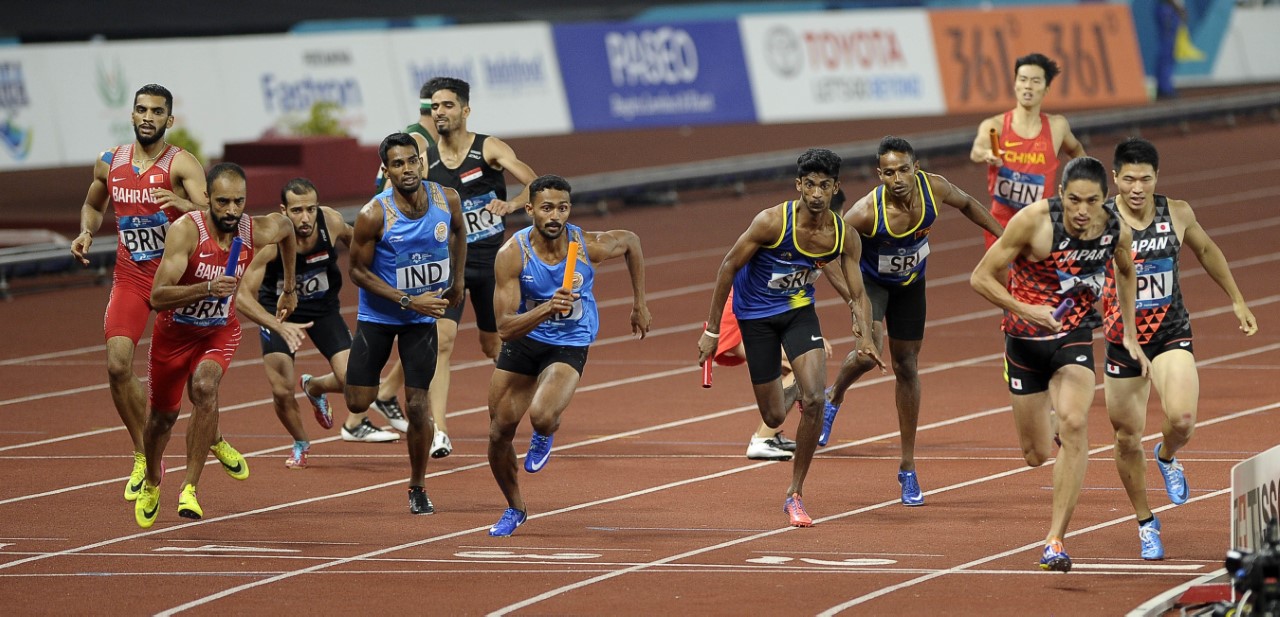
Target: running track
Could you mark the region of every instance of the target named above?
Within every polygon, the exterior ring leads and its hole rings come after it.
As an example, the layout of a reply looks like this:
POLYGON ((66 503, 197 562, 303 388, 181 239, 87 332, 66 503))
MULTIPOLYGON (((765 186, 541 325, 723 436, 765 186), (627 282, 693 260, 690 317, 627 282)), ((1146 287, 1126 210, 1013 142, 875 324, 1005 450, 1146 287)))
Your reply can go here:
MULTIPOLYGON (((1202 393, 1199 429, 1181 456, 1188 468, 1193 500, 1171 510, 1153 464, 1147 469, 1152 501, 1163 521, 1168 559, 1155 564, 1137 560, 1136 527, 1111 461, 1110 432, 1100 394, 1090 415, 1091 464, 1067 545, 1077 564, 1070 574, 1043 573, 1034 567, 1048 521, 1052 464, 1031 470, 1021 460, 998 367, 1002 347, 995 311, 968 288, 967 277, 982 248, 975 229, 954 212, 945 213, 934 233, 928 333, 921 362, 924 398, 917 458, 928 505, 910 510, 898 505, 896 423, 892 376, 871 374, 850 393, 829 446, 819 451, 806 486, 806 504, 818 525, 792 530, 781 510, 791 464, 750 462, 742 454, 757 420, 745 370, 720 368, 713 390, 700 389, 694 351, 715 268, 755 211, 795 195, 788 182, 753 186, 744 199, 712 194, 674 206, 624 210, 608 218, 579 217, 586 228, 629 228, 643 237, 654 329, 644 342, 628 337, 629 288, 622 264, 609 264, 597 281, 603 328, 546 470, 521 479, 532 518, 510 539, 492 539, 484 532, 505 507, 485 464, 487 362, 482 361, 469 317, 458 340, 450 415, 454 456, 430 463, 427 488, 439 512, 427 518, 407 514, 405 445, 348 444, 312 425, 312 467, 302 472, 284 469, 289 440, 272 413, 257 343, 248 338, 221 390, 222 431, 251 461, 252 477, 239 484, 209 466, 200 488, 205 520, 179 519, 175 505, 184 457, 185 412, 170 443, 160 519, 152 530, 140 530, 120 492, 132 459, 105 385, 101 324, 105 288, 65 289, 0 304, 6 345, 0 353, 0 602, 20 613, 274 614, 296 609, 333 613, 380 609, 411 614, 760 614, 1121 614, 1161 591, 1218 569, 1227 543, 1229 467, 1278 442, 1275 370, 1280 362, 1280 289, 1273 283, 1280 218, 1269 206, 1280 196, 1280 160, 1273 160, 1280 125, 1259 124, 1185 135, 1153 135, 1165 156, 1160 191, 1191 201, 1203 225, 1224 249, 1262 327, 1252 339, 1239 335, 1228 301, 1190 256, 1183 264, 1184 290, 1194 317, 1202 393)), ((819 313, 840 357, 849 350, 848 318, 823 283, 819 313)), ((929 168, 981 195, 982 170, 955 160, 929 168)), ((323 372, 323 360, 310 348, 299 356, 299 371, 323 372)), ((851 198, 872 186, 856 173, 845 173, 851 198)), ((1111 139, 1095 139, 1090 149, 1108 162, 1111 139)), ((1147 452, 1158 439, 1158 415, 1147 428, 1147 452)), ((527 423, 517 436, 518 453, 528 444, 527 423)), ((145 343, 134 368, 145 375, 145 343)), ((330 396, 340 419, 342 397, 330 396)))

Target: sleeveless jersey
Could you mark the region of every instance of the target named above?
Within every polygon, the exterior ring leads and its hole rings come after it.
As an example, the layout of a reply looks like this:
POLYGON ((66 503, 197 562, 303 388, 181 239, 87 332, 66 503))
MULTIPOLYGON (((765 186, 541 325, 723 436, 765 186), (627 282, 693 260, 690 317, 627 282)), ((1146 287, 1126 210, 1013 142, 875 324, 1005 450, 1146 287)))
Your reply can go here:
POLYGON ((863 238, 860 262, 860 268, 863 274, 885 285, 907 285, 923 277, 930 249, 928 239, 932 223, 937 217, 937 206, 928 180, 924 172, 916 171, 917 190, 922 195, 922 210, 920 218, 915 225, 897 234, 888 227, 885 198, 885 185, 879 185, 874 192, 874 221, 872 234, 863 238))
MULTIPOLYGON (((198 243, 185 271, 178 281, 178 285, 188 285, 213 280, 226 274, 229 249, 220 246, 215 235, 210 231, 203 211, 195 211, 183 215, 194 220, 199 233, 198 243)), ((194 328, 215 328, 237 323, 235 312, 235 294, 227 298, 206 297, 185 306, 162 312, 156 319, 166 321, 171 325, 189 326, 194 336, 203 336, 204 330, 194 330, 194 328)), ((243 242, 235 271, 235 278, 240 279, 254 255, 252 218, 246 215, 241 217, 236 234, 243 242)))
POLYGON ((1120 225, 1119 217, 1110 206, 1104 205, 1107 221, 1099 237, 1087 240, 1075 238, 1067 233, 1063 224, 1063 206, 1059 197, 1049 199, 1049 213, 1053 229, 1053 242, 1050 255, 1044 260, 1032 262, 1021 256, 1015 259, 1010 270, 1009 290, 1015 299, 1030 304, 1058 306, 1067 295, 1074 300, 1075 305, 1061 321, 1063 326, 1059 333, 1052 333, 1024 320, 1013 313, 1006 311, 1001 328, 1009 335, 1022 338, 1047 339, 1058 338, 1080 328, 1097 328, 1100 320, 1093 307, 1103 290, 1106 266, 1112 258, 1119 237, 1120 225))
POLYGON ((830 251, 820 254, 809 253, 797 245, 795 237, 794 221, 799 201, 788 201, 783 206, 783 225, 779 238, 771 245, 759 249, 746 264, 735 274, 733 286, 733 310, 739 319, 756 319, 768 317, 812 304, 814 300, 814 284, 826 263, 838 258, 844 242, 845 225, 838 213, 830 212, 836 229, 834 246, 830 251))
MULTIPOLYGON (((1135 322, 1139 344, 1147 344, 1160 329, 1175 331, 1189 324, 1190 320, 1180 288, 1179 261, 1180 246, 1169 210, 1167 197, 1156 194, 1155 199, 1155 215, 1150 225, 1142 230, 1134 229, 1132 246, 1136 272, 1136 289, 1135 322)), ((1109 342, 1120 344, 1123 340, 1123 328, 1113 268, 1109 264, 1103 298, 1105 336, 1109 342)))
MULTIPOLYGON (((338 252, 329 232, 323 210, 320 210, 315 223, 316 244, 308 253, 297 253, 295 270, 298 306, 290 317, 289 321, 304 322, 331 314, 339 310, 339 294, 343 281, 338 261, 338 252)), ((280 295, 284 289, 282 257, 278 257, 266 265, 258 296, 259 303, 270 312, 274 313, 280 295)))
POLYGON ((427 179, 458 191, 460 197, 468 243, 467 266, 492 270, 497 251, 503 243, 504 219, 485 210, 485 206, 494 199, 506 200, 507 196, 504 173, 491 167, 484 159, 483 146, 489 136, 476 133, 471 146, 458 168, 449 168, 442 162, 438 145, 432 145, 428 150, 430 165, 427 175, 427 179))
MULTIPOLYGON (((390 188, 375 197, 383 209, 383 231, 381 239, 376 243, 370 271, 393 287, 410 296, 448 288, 450 283, 451 263, 448 243, 451 214, 441 186, 433 182, 423 182, 428 195, 426 211, 420 218, 412 219, 403 214, 395 203, 394 188, 390 188)), ((398 303, 375 295, 362 288, 359 291, 358 319, 369 322, 396 325, 434 322, 435 318, 423 315, 415 311, 401 308, 398 303)))
POLYGON ((406 127, 404 130, 405 133, 416 134, 423 136, 428 145, 428 149, 436 146, 436 141, 427 129, 423 127, 420 123, 414 122, 406 127))
POLYGON ((162 210, 151 196, 151 188, 173 190, 170 173, 174 158, 183 150, 169 144, 149 169, 139 172, 132 165, 135 143, 118 146, 114 152, 104 153, 102 160, 109 165, 107 188, 117 220, 118 244, 116 268, 144 275, 148 282, 153 279, 164 249, 164 240, 170 223, 183 213, 171 208, 162 210))
POLYGON ((1039 135, 1032 139, 1022 138, 1014 132, 1011 126, 1013 111, 1004 113, 1000 139, 1002 167, 989 166, 988 177, 988 192, 992 195, 993 203, 1017 210, 1037 201, 1055 196, 1058 161, 1054 145, 1048 114, 1040 113, 1041 129, 1039 135))
MULTIPOLYGON (((594 268, 585 248, 579 252, 571 290, 579 295, 568 314, 559 314, 541 323, 527 335, 530 339, 550 345, 583 347, 590 345, 598 335, 598 310, 593 291, 594 277, 594 268)), ((520 279, 521 301, 517 314, 526 313, 551 299, 556 290, 563 286, 565 263, 547 264, 538 257, 531 246, 530 235, 534 227, 528 227, 515 233, 515 237, 520 249, 523 262, 520 279)), ((583 247, 587 246, 581 228, 567 223, 565 229, 571 241, 577 241, 583 247)))

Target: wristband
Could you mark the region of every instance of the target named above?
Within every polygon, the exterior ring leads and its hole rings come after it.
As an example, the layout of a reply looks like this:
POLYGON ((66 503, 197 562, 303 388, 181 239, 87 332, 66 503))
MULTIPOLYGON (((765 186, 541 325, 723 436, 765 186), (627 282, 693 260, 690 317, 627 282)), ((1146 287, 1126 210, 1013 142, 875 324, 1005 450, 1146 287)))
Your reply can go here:
POLYGON ((296 293, 296 288, 294 289, 289 290, 285 290, 281 293, 284 295, 291 295, 296 293))
POLYGON ((719 337, 719 333, 717 332, 713 332, 704 329, 704 335, 709 337, 715 339, 719 337))
POLYGON ((211 285, 212 281, 206 281, 207 285, 207 293, 208 295, 212 295, 211 285))

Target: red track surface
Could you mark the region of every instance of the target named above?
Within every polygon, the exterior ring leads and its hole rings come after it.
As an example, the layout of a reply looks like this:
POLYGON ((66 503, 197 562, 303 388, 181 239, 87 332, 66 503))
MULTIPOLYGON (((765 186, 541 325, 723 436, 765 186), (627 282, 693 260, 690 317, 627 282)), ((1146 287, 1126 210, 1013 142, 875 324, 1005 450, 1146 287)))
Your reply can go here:
MULTIPOLYGON (((1165 156, 1160 191, 1190 200, 1204 226, 1223 247, 1262 327, 1253 339, 1240 336, 1226 298, 1190 257, 1183 265, 1184 289, 1193 314, 1201 372, 1200 428, 1181 456, 1188 470, 1193 500, 1170 510, 1154 465, 1147 471, 1152 503, 1161 514, 1168 559, 1154 564, 1139 561, 1136 526, 1111 461, 1110 432, 1100 394, 1091 415, 1091 464, 1067 545, 1077 565, 1070 574, 1042 573, 1034 566, 1048 524, 1052 463, 1032 470, 1020 458, 999 366, 1002 345, 995 312, 966 285, 982 244, 975 229, 952 211, 936 227, 930 273, 930 322, 921 362, 924 399, 917 457, 928 506, 908 510, 898 504, 896 423, 891 376, 869 376, 850 393, 829 446, 819 451, 806 486, 806 504, 818 525, 792 530, 781 510, 791 465, 748 461, 742 454, 758 419, 745 370, 720 369, 713 390, 698 388, 695 346, 718 261, 755 212, 795 194, 786 182, 755 188, 744 198, 720 197, 576 220, 587 228, 629 228, 643 238, 654 330, 644 342, 627 337, 628 283, 619 264, 597 279, 603 328, 546 470, 521 480, 532 518, 510 539, 492 539, 484 532, 505 507, 485 464, 487 363, 482 361, 468 317, 456 351, 450 427, 456 453, 430 465, 427 487, 439 511, 432 517, 411 517, 405 505, 405 445, 349 444, 312 426, 311 469, 285 470, 289 439, 274 417, 256 343, 249 336, 221 390, 222 431, 251 461, 252 477, 241 484, 208 467, 199 493, 208 518, 194 523, 175 515, 186 415, 174 429, 158 525, 140 531, 121 493, 131 450, 106 391, 101 326, 106 289, 81 288, 21 297, 0 306, 6 346, 0 353, 0 578, 0 600, 9 612, 59 614, 172 612, 277 614, 283 611, 460 614, 750 614, 1121 614, 1159 592, 1219 568, 1227 543, 1229 468, 1278 442, 1276 368, 1280 363, 1280 299, 1274 279, 1276 215, 1269 207, 1280 195, 1280 127, 1270 124, 1154 137, 1165 156)), ((849 350, 848 319, 824 286, 820 315, 841 356, 849 350)), ((982 194, 982 169, 955 164, 932 167, 975 194, 982 194)), ((324 363, 310 347, 299 358, 300 371, 323 372, 324 363)), ((845 189, 854 197, 871 188, 865 179, 848 172, 845 189)), ((1159 418, 1153 405, 1147 430, 1147 452, 1158 439, 1159 418)), ((1113 140, 1095 140, 1090 149, 1108 162, 1113 140)), ((517 436, 518 453, 527 445, 528 425, 517 436)), ((145 374, 145 344, 134 368, 145 374)), ((341 396, 329 397, 341 418, 341 396)))

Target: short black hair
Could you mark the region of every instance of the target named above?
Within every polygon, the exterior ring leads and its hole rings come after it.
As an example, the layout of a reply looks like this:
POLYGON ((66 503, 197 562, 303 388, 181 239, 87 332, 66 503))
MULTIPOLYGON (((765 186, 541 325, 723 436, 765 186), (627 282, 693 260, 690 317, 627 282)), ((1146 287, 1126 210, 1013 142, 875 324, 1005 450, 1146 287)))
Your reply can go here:
POLYGON ((145 95, 158 96, 164 98, 166 106, 167 113, 171 115, 173 108, 173 95, 168 89, 161 85, 152 83, 153 84, 147 84, 138 89, 135 93, 134 103, 137 104, 138 96, 145 95))
POLYGON ((428 99, 432 98, 435 92, 442 90, 449 90, 455 93, 462 105, 469 106, 470 87, 468 83, 461 79, 450 77, 435 77, 424 84, 420 93, 420 98, 424 98, 428 99))
POLYGON ((530 203, 537 193, 547 190, 560 190, 572 196, 572 189, 570 183, 564 178, 560 176, 552 174, 545 174, 538 177, 529 184, 530 203))
POLYGON ((384 166, 388 163, 388 152, 392 147, 403 146, 408 146, 412 147, 415 153, 420 155, 419 148, 417 142, 409 133, 400 132, 389 134, 382 142, 379 149, 379 153, 381 161, 384 166))
POLYGON ((1037 53, 1032 53, 1016 59, 1014 65, 1014 76, 1022 65, 1032 65, 1041 67, 1045 74, 1045 84, 1047 88, 1050 85, 1055 77, 1062 72, 1058 64, 1043 54, 1037 53))
POLYGON ((1150 164, 1153 170, 1159 172, 1159 156, 1156 147, 1149 141, 1139 137, 1130 137, 1116 146, 1113 162, 1113 170, 1117 172, 1126 164, 1150 164))
POLYGON ((217 164, 210 168, 206 175, 206 186, 211 187, 215 180, 220 177, 226 175, 232 175, 237 176, 242 180, 246 180, 246 176, 242 167, 235 163, 231 162, 223 162, 217 164))
POLYGON ((884 155, 890 152, 897 152, 909 155, 914 162, 917 159, 913 147, 904 139, 890 135, 886 135, 880 142, 876 157, 876 166, 879 167, 879 158, 884 155))
POLYGON ((1072 159, 1064 168, 1061 189, 1065 190, 1066 185, 1077 180, 1086 180, 1095 182, 1101 187, 1104 197, 1109 193, 1106 171, 1104 165, 1096 158, 1086 156, 1072 159))
POLYGON ((309 179, 302 177, 297 177, 288 181, 281 190, 281 205, 288 204, 287 195, 291 193, 300 196, 310 193, 314 193, 318 196, 318 191, 314 185, 309 179))
POLYGON ((802 178, 812 173, 821 173, 838 181, 842 159, 832 151, 827 149, 812 148, 805 151, 797 160, 797 178, 802 178))

